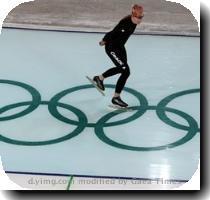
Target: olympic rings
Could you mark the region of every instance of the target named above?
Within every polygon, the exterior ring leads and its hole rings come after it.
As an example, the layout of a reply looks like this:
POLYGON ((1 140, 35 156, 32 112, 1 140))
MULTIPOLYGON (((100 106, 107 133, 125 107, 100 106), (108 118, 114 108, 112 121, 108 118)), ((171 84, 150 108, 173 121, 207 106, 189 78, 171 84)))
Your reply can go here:
MULTIPOLYGON (((190 128, 189 128, 188 132, 184 137, 173 143, 160 146, 156 147, 135 147, 122 144, 116 142, 112 140, 106 136, 103 129, 105 122, 109 120, 110 118, 119 114, 120 113, 110 113, 101 118, 95 128, 95 132, 99 139, 108 144, 115 147, 128 150, 137 151, 150 151, 161 150, 171 148, 175 148, 173 147, 181 145, 187 142, 193 138, 197 132, 198 126, 196 121, 192 117, 185 113, 181 111, 179 111, 175 109, 169 108, 165 108, 165 111, 173 113, 178 115, 184 118, 188 123, 190 128)), ((148 106, 147 110, 155 110, 158 108, 155 106, 148 106)), ((132 107, 132 109, 137 110, 140 108, 138 107, 132 107)), ((163 120, 162 117, 161 120, 163 120)))
MULTIPOLYGON (((59 113, 57 107, 55 106, 60 100, 62 98, 68 94, 72 93, 79 90, 93 88, 95 87, 91 85, 82 85, 84 86, 79 86, 65 90, 59 93, 52 98, 49 103, 49 111, 53 116, 59 120, 65 121, 67 123, 75 125, 79 125, 77 121, 74 121, 63 116, 59 113)), ((148 106, 148 102, 146 98, 143 95, 136 91, 132 89, 128 88, 125 87, 124 90, 129 93, 136 97, 139 102, 139 106, 141 105, 140 109, 138 109, 136 113, 126 119, 108 123, 103 126, 114 126, 122 124, 127 123, 136 119, 142 115, 146 112, 146 107, 148 106)), ((88 122, 87 127, 95 127, 96 123, 89 123, 88 122)), ((114 88, 114 86, 109 84, 105 85, 106 88, 114 88)))
MULTIPOLYGON (((189 94, 199 92, 199 89, 188 90, 180 92, 170 95, 159 102, 157 106, 152 106, 148 105, 148 102, 144 95, 130 88, 125 88, 125 91, 133 95, 139 101, 139 105, 131 108, 134 110, 134 114, 128 118, 117 121, 111 122, 106 122, 113 117, 120 114, 125 111, 113 112, 109 112, 95 123, 89 122, 85 114, 80 110, 70 105, 59 102, 62 98, 68 94, 72 93, 79 90, 93 88, 93 85, 83 85, 67 89, 59 93, 52 97, 50 101, 41 101, 41 96, 37 90, 30 86, 26 84, 15 81, 5 80, 0 80, 0 83, 8 84, 18 86, 23 88, 29 92, 32 97, 32 101, 22 102, 9 105, 0 108, 0 114, 1 114, 11 109, 24 106, 28 106, 25 110, 13 115, 4 117, 0 117, 0 121, 4 121, 14 119, 28 114, 36 109, 40 105, 47 105, 49 111, 51 115, 60 121, 68 124, 78 126, 71 132, 62 137, 45 141, 22 141, 13 139, 0 135, 0 141, 11 144, 20 145, 26 145, 30 146, 45 145, 54 144, 68 140, 78 135, 87 127, 93 127, 95 131, 96 136, 103 142, 107 144, 117 148, 135 151, 150 151, 161 150, 169 148, 173 148, 177 146, 182 145, 192 139, 199 131, 198 125, 195 119, 186 113, 182 111, 172 108, 166 107, 172 100, 178 97, 189 94), (138 147, 130 146, 116 142, 107 137, 104 132, 105 127, 115 126, 127 123, 137 119, 141 116, 147 111, 152 111, 156 111, 157 116, 165 123, 175 128, 187 131, 187 134, 176 142, 155 147, 138 147), (188 127, 177 123, 168 118, 165 112, 169 112, 177 115, 185 119, 188 124, 188 127), (77 117, 79 121, 72 120, 60 114, 57 107, 60 107, 68 110, 74 113, 77 117)), ((114 88, 114 85, 108 84, 105 88, 114 88)))
MULTIPOLYGON (((84 129, 87 123, 87 119, 85 115, 78 109, 73 107, 73 106, 61 103, 57 103, 56 107, 57 106, 58 106, 68 110, 71 111, 77 115, 79 120, 77 128, 73 131, 62 137, 55 139, 44 141, 22 141, 8 138, 4 136, 0 135, 0 142, 1 140, 7 143, 18 145, 36 146, 39 145, 46 145, 53 144, 65 141, 66 140, 68 140, 80 134, 84 129)), ((31 102, 22 102, 24 103, 20 103, 19 106, 23 106, 30 105, 31 102)), ((48 101, 44 101, 39 104, 41 105, 48 105, 48 101)))
POLYGON ((162 100, 161 100, 157 106, 159 108, 156 111, 156 112, 160 119, 161 119, 171 126, 176 128, 184 130, 188 130, 189 128, 189 127, 179 124, 173 121, 169 118, 166 115, 164 111, 164 109, 170 102, 176 98, 180 97, 181 96, 200 92, 200 90, 198 89, 193 89, 191 90, 183 91, 170 95, 166 97, 162 100))
MULTIPOLYGON (((27 114, 31 112, 36 109, 39 105, 41 100, 41 96, 38 91, 34 88, 24 83, 19 82, 15 81, 7 80, 0 80, 0 83, 13 85, 18 86, 25 89, 26 90, 31 94, 32 98, 31 104, 30 102, 28 109, 27 107, 25 110, 13 115, 4 117, 0 117, 0 121, 12 120, 13 119, 18 118, 27 114)), ((13 108, 19 107, 18 106, 22 103, 18 103, 10 105, 0 108, 0 114, 1 114, 13 108)))

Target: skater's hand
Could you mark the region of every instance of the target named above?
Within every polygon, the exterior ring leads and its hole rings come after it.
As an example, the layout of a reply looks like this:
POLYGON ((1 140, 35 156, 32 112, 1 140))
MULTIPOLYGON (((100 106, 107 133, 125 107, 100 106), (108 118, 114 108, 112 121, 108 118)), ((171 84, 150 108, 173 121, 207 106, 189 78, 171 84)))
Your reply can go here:
POLYGON ((106 42, 102 40, 102 41, 99 42, 100 47, 101 46, 103 46, 107 43, 106 42))

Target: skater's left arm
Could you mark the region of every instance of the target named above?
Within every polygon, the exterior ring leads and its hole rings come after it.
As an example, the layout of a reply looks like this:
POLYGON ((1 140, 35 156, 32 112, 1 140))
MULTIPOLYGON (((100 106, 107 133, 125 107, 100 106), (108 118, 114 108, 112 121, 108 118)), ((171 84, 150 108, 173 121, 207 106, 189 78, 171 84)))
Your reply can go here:
POLYGON ((109 41, 114 41, 121 33, 121 31, 124 26, 124 21, 126 20, 122 19, 115 27, 114 29, 106 34, 102 40, 102 41, 99 42, 100 45, 103 46, 107 43, 111 42, 109 41))
POLYGON ((100 46, 103 46, 107 43, 103 40, 101 40, 99 43, 100 46))

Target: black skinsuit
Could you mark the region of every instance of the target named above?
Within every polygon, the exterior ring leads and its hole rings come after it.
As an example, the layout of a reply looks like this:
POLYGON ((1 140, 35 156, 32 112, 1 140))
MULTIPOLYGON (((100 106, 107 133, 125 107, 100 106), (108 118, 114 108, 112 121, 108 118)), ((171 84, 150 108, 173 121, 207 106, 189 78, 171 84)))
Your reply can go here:
POLYGON ((128 65, 127 62, 127 57, 126 50, 124 46, 130 36, 134 31, 136 27, 136 23, 135 25, 131 20, 131 15, 129 15, 121 20, 115 28, 104 36, 103 41, 105 41, 105 49, 107 54, 116 66, 116 67, 112 68, 108 70, 102 74, 104 78, 105 78, 121 73, 121 75, 118 80, 117 83, 116 87, 115 92, 120 94, 130 74, 130 70, 128 65))

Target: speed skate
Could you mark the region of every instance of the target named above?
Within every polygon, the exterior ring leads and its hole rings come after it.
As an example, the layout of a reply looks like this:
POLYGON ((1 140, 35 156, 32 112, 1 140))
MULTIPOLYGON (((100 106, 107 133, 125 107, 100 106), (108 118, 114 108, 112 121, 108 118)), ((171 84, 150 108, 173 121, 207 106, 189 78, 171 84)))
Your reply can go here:
POLYGON ((105 96, 105 94, 97 85, 89 76, 86 76, 86 77, 95 88, 104 96, 105 96))
POLYGON ((130 107, 122 107, 118 105, 113 104, 109 104, 111 105, 108 105, 108 107, 114 110, 119 111, 117 110, 122 111, 129 111, 129 112, 134 110, 130 107))

